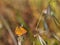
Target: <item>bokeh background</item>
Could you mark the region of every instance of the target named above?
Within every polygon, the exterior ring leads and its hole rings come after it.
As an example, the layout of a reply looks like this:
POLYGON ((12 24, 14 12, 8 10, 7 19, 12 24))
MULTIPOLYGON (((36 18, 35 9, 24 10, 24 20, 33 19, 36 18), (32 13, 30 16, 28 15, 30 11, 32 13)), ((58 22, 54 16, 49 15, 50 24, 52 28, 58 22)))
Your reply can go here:
POLYGON ((40 39, 36 39, 38 38, 38 36, 34 37, 34 35, 39 34, 44 41, 45 41, 46 45, 60 45, 60 0, 0 0, 0 45, 18 45, 17 42, 18 44, 18 39, 17 41, 18 37, 15 32, 17 26, 19 26, 23 25, 23 29, 24 27, 27 31, 27 33, 23 35, 24 39, 24 42, 23 40, 22 45, 44 45, 40 43, 42 42, 38 41, 40 39))

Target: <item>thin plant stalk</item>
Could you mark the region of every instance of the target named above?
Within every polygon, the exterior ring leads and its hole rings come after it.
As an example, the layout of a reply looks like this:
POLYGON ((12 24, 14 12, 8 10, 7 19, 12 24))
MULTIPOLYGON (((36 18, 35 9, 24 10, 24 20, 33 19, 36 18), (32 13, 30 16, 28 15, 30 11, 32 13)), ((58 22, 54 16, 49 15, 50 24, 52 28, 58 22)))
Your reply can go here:
POLYGON ((18 40, 18 45, 22 45, 23 37, 24 36, 20 36, 16 39, 18 40))
POLYGON ((54 38, 58 40, 60 43, 60 38, 55 34, 53 34, 54 38))
MULTIPOLYGON (((51 17, 51 11, 50 6, 49 4, 47 11, 47 15, 50 15, 51 17)), ((53 37, 54 35, 54 38, 58 40, 59 41, 60 41, 59 37, 53 33, 50 32, 53 37)), ((60 23, 57 18, 53 15, 53 19, 54 17, 55 19, 58 23, 60 23)))
POLYGON ((47 45, 45 41, 44 41, 40 35, 38 35, 38 38, 41 43, 41 45, 47 45))
POLYGON ((0 19, 1 19, 4 25, 8 31, 14 43, 14 45, 17 45, 17 43, 14 35, 9 26, 7 22, 2 15, 0 15, 0 19))

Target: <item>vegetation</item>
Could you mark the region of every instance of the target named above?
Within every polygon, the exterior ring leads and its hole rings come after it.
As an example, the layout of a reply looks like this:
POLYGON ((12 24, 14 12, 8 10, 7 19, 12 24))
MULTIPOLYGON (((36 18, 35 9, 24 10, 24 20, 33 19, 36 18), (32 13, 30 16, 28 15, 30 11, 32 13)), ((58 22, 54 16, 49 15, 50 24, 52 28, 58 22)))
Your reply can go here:
POLYGON ((0 0, 0 45, 60 45, 60 0, 0 0))

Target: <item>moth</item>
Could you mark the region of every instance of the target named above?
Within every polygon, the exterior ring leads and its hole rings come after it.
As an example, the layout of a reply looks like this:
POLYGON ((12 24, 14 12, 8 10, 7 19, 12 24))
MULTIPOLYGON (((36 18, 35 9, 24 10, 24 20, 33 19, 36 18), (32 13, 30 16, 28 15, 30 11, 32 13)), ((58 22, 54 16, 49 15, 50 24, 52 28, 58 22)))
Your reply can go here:
POLYGON ((26 29, 20 26, 20 27, 17 26, 15 30, 15 34, 18 36, 21 36, 27 33, 26 29))

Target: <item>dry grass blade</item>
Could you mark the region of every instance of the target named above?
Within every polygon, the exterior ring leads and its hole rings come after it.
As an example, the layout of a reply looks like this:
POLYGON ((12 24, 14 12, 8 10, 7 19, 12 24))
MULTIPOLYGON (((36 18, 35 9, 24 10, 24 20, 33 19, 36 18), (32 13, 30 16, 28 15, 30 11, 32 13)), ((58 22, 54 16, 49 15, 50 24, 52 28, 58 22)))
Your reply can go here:
POLYGON ((22 38, 24 37, 20 36, 18 38, 18 45, 22 45, 22 41, 23 39, 22 38))
POLYGON ((57 35, 53 34, 54 38, 58 40, 60 43, 60 39, 57 35))
POLYGON ((17 43, 12 31, 11 30, 7 22, 2 15, 0 15, 0 19, 1 19, 4 25, 8 31, 11 37, 14 42, 14 45, 17 45, 17 43))
POLYGON ((45 41, 44 41, 40 35, 38 35, 39 40, 41 43, 41 45, 47 45, 45 41))

